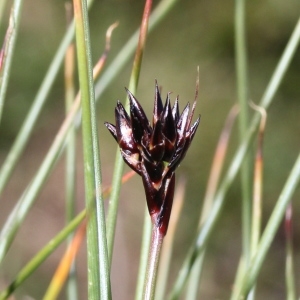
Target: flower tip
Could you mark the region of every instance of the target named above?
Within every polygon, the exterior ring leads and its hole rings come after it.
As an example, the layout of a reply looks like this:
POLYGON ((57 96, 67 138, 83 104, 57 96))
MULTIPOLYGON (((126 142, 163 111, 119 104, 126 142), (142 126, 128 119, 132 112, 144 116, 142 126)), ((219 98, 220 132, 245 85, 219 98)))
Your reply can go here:
POLYGON ((104 122, 105 125, 109 131, 115 139, 117 141, 118 141, 117 138, 117 136, 116 127, 112 124, 108 122, 104 122))
POLYGON ((126 93, 127 93, 131 109, 133 107, 140 107, 140 105, 137 100, 131 92, 125 87, 126 93))

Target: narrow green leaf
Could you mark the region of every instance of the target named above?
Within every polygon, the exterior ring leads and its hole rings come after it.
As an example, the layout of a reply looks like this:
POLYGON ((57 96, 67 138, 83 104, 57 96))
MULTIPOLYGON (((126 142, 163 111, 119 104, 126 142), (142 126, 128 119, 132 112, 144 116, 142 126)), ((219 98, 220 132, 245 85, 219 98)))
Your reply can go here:
MULTIPOLYGON (((75 217, 75 210, 76 198, 75 194, 76 188, 76 130, 75 125, 72 125, 66 138, 66 149, 65 153, 66 157, 65 164, 65 189, 66 225, 75 217)), ((75 97, 75 85, 74 81, 75 71, 75 47, 74 43, 71 43, 66 51, 64 68, 65 90, 65 106, 66 118, 72 107, 75 97)), ((78 290, 76 274, 76 264, 74 260, 68 276, 66 291, 67 298, 70 300, 78 300, 78 290)), ((66 13, 66 17, 68 25, 73 21, 73 8, 71 3, 65 3, 66 13)), ((68 240, 68 246, 72 242, 73 235, 71 235, 68 240)))
POLYGON ((74 9, 76 33, 76 39, 80 88, 81 92, 82 112, 83 151, 84 155, 85 191, 86 204, 88 220, 87 228, 88 276, 88 295, 89 299, 96 300, 100 299, 107 300, 111 299, 110 272, 107 251, 107 246, 105 220, 104 208, 102 196, 100 163, 95 101, 94 92, 93 73, 90 43, 90 38, 88 21, 87 4, 86 0, 74 0, 74 9), (93 209, 96 205, 96 211, 93 209))
POLYGON ((152 224, 151 220, 149 216, 148 208, 145 206, 144 218, 144 222, 142 238, 141 250, 137 280, 135 296, 135 300, 142 300, 143 298, 143 292, 146 273, 147 267, 147 262, 151 240, 152 224))
MULTIPOLYGON (((248 103, 249 99, 248 94, 247 62, 246 39, 246 24, 245 12, 246 0, 235 0, 235 59, 237 83, 237 94, 240 111, 239 116, 239 132, 240 140, 242 140, 246 133, 249 125, 249 111, 248 103)), ((241 169, 242 214, 242 241, 244 258, 248 263, 250 260, 250 246, 251 224, 251 170, 251 158, 248 154, 244 159, 241 169)))
POLYGON ((9 23, 9 27, 8 27, 4 43, 4 48, 2 49, 3 53, 3 65, 1 66, 0 77, 0 122, 2 115, 3 109, 7 88, 10 75, 11 66, 14 52, 17 35, 18 33, 21 15, 23 0, 15 0, 12 8, 9 23))

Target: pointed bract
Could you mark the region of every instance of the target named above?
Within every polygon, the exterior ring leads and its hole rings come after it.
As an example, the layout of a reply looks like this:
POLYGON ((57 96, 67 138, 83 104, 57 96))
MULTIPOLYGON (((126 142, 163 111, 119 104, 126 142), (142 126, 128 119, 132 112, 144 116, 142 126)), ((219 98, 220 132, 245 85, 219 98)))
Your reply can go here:
POLYGON ((173 118, 176 124, 178 123, 179 115, 179 96, 177 96, 175 100, 174 107, 173 105, 172 112, 173 118))
POLYGON ((104 123, 107 128, 110 132, 117 142, 118 142, 116 128, 114 125, 108 122, 106 122, 104 123))
POLYGON ((152 121, 153 128, 156 124, 156 123, 160 118, 161 114, 163 110, 163 106, 159 90, 157 83, 157 81, 155 81, 155 98, 154 102, 153 119, 153 123, 152 121))

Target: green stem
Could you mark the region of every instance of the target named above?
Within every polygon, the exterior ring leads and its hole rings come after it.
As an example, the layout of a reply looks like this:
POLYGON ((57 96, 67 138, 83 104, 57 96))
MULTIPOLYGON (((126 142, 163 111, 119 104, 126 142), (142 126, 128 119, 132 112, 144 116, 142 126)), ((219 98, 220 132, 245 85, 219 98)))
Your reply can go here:
POLYGON ((151 242, 151 238, 152 226, 151 219, 149 218, 149 214, 147 206, 145 204, 144 221, 143 232, 142 237, 142 241, 140 259, 138 274, 137 279, 135 298, 135 300, 141 300, 143 296, 143 291, 145 279, 147 268, 147 259, 149 254, 149 250, 151 242))
MULTIPOLYGON (((246 133, 249 125, 248 118, 248 98, 247 85, 248 85, 247 72, 246 37, 245 22, 245 0, 235 0, 235 39, 236 63, 237 85, 238 102, 240 110, 239 119, 239 132, 240 140, 242 140, 246 133)), ((246 156, 241 167, 241 177, 242 199, 242 233, 243 255, 248 263, 250 260, 250 250, 251 220, 251 184, 250 161, 250 157, 246 156)))
POLYGON ((108 259, 106 233, 104 207, 101 187, 102 183, 101 176, 96 114, 95 97, 94 92, 92 62, 90 44, 90 38, 87 7, 87 0, 74 0, 74 11, 76 30, 76 40, 78 60, 79 79, 80 85, 82 104, 82 123, 83 143, 86 205, 88 218, 87 230, 88 270, 88 297, 92 300, 99 300, 97 299, 107 300, 111 299, 111 293, 109 263, 108 259), (93 209, 96 202, 96 211, 93 209))
POLYGON ((151 243, 151 247, 149 253, 147 269, 145 281, 144 292, 143 300, 154 300, 156 282, 156 278, 161 249, 164 236, 161 234, 159 229, 155 226, 153 226, 152 232, 151 243))
MULTIPOLYGON (((66 145, 65 180, 65 185, 66 225, 75 217, 75 207, 76 173, 76 129, 74 124, 70 129, 66 139, 66 145)), ((74 74, 75 68, 75 47, 74 43, 71 43, 67 50, 65 58, 65 66, 64 70, 65 76, 65 108, 66 118, 70 111, 74 102, 75 96, 74 74)), ((71 266, 67 282, 66 292, 68 300, 78 300, 78 294, 76 274, 76 270, 75 259, 71 266)), ((68 3, 66 7, 67 22, 69 26, 72 18, 72 4, 68 3)), ((68 246, 72 242, 73 235, 71 235, 68 240, 68 246)))
MULTIPOLYGON (((9 27, 8 27, 4 43, 3 55, 4 63, 1 67, 0 78, 0 122, 1 120, 2 114, 8 83, 10 77, 10 73, 13 55, 14 53, 15 45, 20 23, 21 15, 23 0, 15 0, 12 9, 9 22, 9 27)), ((4 2, 6 1, 1 1, 4 2)))

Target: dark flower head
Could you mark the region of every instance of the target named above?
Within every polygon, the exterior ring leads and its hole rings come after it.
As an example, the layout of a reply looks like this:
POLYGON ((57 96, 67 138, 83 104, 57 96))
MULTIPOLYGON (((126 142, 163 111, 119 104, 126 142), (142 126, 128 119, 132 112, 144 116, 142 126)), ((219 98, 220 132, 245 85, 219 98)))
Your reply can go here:
POLYGON ((155 95, 152 125, 150 123, 138 101, 130 91, 126 89, 129 98, 130 106, 130 117, 119 100, 115 109, 116 126, 106 122, 106 126, 119 145, 122 157, 127 164, 142 177, 149 211, 153 222, 160 230, 165 235, 167 230, 172 206, 175 182, 175 170, 183 159, 191 143, 200 122, 200 115, 193 125, 191 124, 196 102, 196 98, 190 113, 190 104, 188 102, 180 116, 179 111, 178 97, 176 98, 174 106, 171 108, 170 97, 170 93, 168 93, 165 105, 163 105, 157 83, 156 81, 155 88, 155 95))

